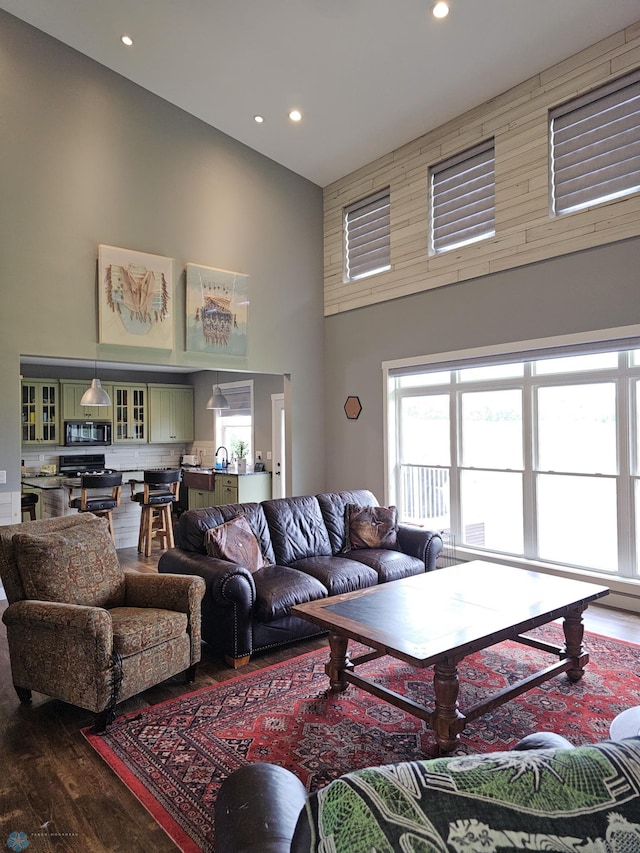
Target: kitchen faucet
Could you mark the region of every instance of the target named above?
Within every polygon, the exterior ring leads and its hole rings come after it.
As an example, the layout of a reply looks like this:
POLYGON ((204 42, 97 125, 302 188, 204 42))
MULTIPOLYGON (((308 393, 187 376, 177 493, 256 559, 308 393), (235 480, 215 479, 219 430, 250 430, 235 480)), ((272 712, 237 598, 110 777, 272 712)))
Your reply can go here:
POLYGON ((218 454, 220 451, 224 451, 224 461, 220 463, 220 467, 225 469, 229 466, 228 451, 225 446, 219 446, 216 451, 215 456, 215 467, 218 467, 218 454))

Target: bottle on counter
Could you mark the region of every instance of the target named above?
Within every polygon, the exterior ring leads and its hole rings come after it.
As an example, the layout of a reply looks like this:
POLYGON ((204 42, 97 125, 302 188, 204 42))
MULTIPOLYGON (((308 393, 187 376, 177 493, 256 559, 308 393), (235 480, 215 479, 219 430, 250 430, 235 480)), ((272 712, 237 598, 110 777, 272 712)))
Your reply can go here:
POLYGON ((26 474, 26 468, 24 463, 24 459, 22 459, 21 462, 21 476, 25 476, 26 474))

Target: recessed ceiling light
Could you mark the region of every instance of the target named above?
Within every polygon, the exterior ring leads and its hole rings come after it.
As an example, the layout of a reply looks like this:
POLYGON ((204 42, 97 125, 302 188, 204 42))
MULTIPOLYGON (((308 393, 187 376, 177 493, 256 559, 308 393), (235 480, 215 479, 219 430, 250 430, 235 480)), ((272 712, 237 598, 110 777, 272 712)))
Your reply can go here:
POLYGON ((301 120, 302 116, 302 115, 300 111, 296 109, 294 109, 289 113, 289 117, 291 121, 295 122, 299 122, 301 120))
POLYGON ((264 121, 264 117, 261 115, 255 115, 254 117, 254 121, 259 124, 263 123, 264 121))
POLYGON ((448 3, 444 2, 444 0, 441 0, 441 2, 437 2, 433 8, 433 13, 434 17, 439 18, 443 18, 447 16, 449 12, 449 8, 448 3))
POLYGON ((129 36, 124 34, 121 38, 122 43, 127 46, 132 46, 133 44, 133 39, 129 36))

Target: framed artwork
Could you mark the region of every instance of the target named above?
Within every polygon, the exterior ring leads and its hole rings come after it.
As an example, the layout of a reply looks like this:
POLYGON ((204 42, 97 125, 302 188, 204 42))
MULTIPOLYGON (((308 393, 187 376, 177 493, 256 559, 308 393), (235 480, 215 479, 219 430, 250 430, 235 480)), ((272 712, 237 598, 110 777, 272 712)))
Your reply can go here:
POLYGON ((174 342, 172 310, 174 291, 174 262, 172 258, 104 245, 100 245, 98 262, 99 288, 99 343, 163 349, 173 349, 174 342))
POLYGON ((248 275, 240 273, 192 264, 186 264, 186 347, 187 351, 245 356, 247 352, 247 329, 249 300, 248 289, 248 275))

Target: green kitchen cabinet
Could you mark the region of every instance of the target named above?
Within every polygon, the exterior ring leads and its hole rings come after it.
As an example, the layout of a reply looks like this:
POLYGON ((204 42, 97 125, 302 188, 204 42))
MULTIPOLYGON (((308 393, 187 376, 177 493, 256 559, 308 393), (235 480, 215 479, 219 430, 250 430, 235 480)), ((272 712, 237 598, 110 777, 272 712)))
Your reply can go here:
MULTIPOLYGON (((91 381, 83 380, 63 380, 61 386, 63 420, 90 420, 113 421, 113 406, 90 406, 82 405, 81 400, 84 394, 91 386, 91 381)), ((108 383, 100 383, 113 402, 113 386, 108 383)))
POLYGON ((149 386, 149 443, 187 443, 194 440, 194 399, 192 386, 176 385, 164 385, 159 384, 149 386))
POLYGON ((57 380, 37 379, 24 379, 21 384, 21 440, 23 445, 46 444, 56 445, 62 442, 60 418, 59 389, 59 384, 57 380))
POLYGON ((148 386, 144 384, 113 384, 113 443, 134 442, 147 442, 148 402, 148 386))

